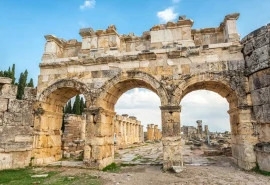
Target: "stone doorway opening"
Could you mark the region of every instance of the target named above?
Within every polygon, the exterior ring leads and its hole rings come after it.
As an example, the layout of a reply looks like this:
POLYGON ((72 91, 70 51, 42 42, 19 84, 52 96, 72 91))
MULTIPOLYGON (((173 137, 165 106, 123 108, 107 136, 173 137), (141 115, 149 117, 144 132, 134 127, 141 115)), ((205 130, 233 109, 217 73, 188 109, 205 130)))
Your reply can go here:
POLYGON ((114 133, 115 155, 115 162, 128 165, 131 164, 162 164, 162 159, 163 157, 161 139, 162 135, 161 124, 160 98, 153 92, 147 89, 143 88, 135 88, 125 92, 125 93, 120 96, 115 105, 115 109, 116 115, 114 119, 114 133))
POLYGON ((64 113, 63 117, 62 128, 61 127, 62 133, 61 139, 62 143, 62 155, 64 160, 71 160, 82 161, 83 159, 83 155, 85 139, 85 135, 86 117, 84 113, 84 109, 86 108, 86 103, 85 98, 83 94, 77 94, 77 95, 73 97, 69 100, 68 101, 64 107, 63 112, 64 113))
POLYGON ((232 157, 231 142, 231 132, 229 116, 228 112, 229 108, 229 104, 225 98, 216 93, 212 91, 206 90, 196 90, 189 93, 182 99, 181 104, 181 136, 183 145, 183 156, 184 164, 189 165, 209 165, 213 163, 217 159, 222 159, 225 157, 232 157), (217 157, 222 155, 222 158, 217 157))

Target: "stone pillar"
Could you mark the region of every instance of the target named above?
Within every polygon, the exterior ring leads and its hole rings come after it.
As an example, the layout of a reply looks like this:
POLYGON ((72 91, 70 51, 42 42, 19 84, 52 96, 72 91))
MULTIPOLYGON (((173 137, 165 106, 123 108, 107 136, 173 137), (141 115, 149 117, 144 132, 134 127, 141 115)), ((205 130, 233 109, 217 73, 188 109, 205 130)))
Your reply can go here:
POLYGON ((166 170, 170 168, 175 164, 179 164, 180 162, 178 157, 177 156, 181 151, 182 150, 181 146, 180 125, 180 115, 181 107, 179 106, 172 106, 168 105, 166 106, 162 106, 160 107, 162 116, 162 133, 163 153, 163 169, 166 170))
POLYGON ((202 137, 202 120, 198 120, 196 121, 197 125, 197 136, 200 140, 202 137))
POLYGON ((62 154, 61 145, 62 145, 61 138, 62 133, 61 129, 62 123, 63 118, 62 107, 57 105, 53 105, 42 102, 37 102, 37 106, 36 110, 42 111, 42 114, 35 116, 34 125, 34 131, 35 129, 34 136, 32 156, 34 156, 32 163, 35 165, 41 165, 46 164, 60 160, 62 158, 62 154))
POLYGON ((140 131, 139 135, 140 139, 140 143, 144 142, 144 134, 143 127, 141 124, 140 126, 139 129, 140 127, 139 131, 140 131))
POLYGON ((86 120, 86 115, 84 114, 81 116, 85 119, 82 120, 81 127, 81 140, 83 140, 84 142, 85 138, 85 134, 86 120))
POLYGON ((100 107, 96 107, 94 108, 89 108, 85 110, 86 118, 86 138, 85 145, 86 145, 84 153, 84 162, 89 166, 95 167, 101 169, 110 164, 114 161, 114 145, 113 136, 114 134, 113 121, 115 113, 104 109, 100 107))
POLYGON ((247 170, 249 170, 255 167, 256 165, 256 156, 254 150, 254 145, 258 142, 257 137, 254 133, 253 125, 251 119, 251 115, 252 115, 250 107, 243 107, 241 108, 234 108, 229 110, 228 112, 230 115, 231 130, 232 132, 231 136, 232 152, 232 156, 234 157, 235 163, 239 165, 238 166, 247 170))
POLYGON ((158 136, 159 138, 158 134, 159 135, 158 131, 159 133, 158 126, 159 125, 154 125, 154 140, 158 140, 158 136))

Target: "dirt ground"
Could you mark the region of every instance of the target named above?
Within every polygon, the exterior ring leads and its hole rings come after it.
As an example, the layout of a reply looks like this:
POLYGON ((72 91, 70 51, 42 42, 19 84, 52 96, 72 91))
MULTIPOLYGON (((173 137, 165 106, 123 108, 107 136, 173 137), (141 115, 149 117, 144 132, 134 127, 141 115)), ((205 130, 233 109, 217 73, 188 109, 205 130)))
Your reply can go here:
POLYGON ((270 185, 270 176, 266 176, 250 171, 245 171, 240 169, 233 163, 231 158, 223 156, 207 157, 202 156, 202 152, 199 150, 190 150, 190 146, 185 146, 185 153, 184 158, 185 164, 185 168, 181 173, 164 172, 162 169, 162 147, 161 143, 150 143, 139 147, 134 147, 118 151, 115 158, 116 163, 133 164, 137 164, 134 166, 121 167, 120 171, 116 172, 117 173, 99 171, 77 168, 72 168, 62 167, 57 170, 60 170, 62 175, 71 176, 75 176, 79 174, 88 174, 98 178, 101 182, 101 184, 108 185, 164 185, 239 185, 270 185))

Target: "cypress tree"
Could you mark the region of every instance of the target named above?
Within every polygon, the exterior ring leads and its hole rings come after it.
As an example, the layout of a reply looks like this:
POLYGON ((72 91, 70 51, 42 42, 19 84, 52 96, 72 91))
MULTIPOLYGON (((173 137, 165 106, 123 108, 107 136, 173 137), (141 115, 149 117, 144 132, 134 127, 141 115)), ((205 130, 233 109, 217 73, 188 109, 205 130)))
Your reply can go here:
POLYGON ((26 86, 27 79, 28 73, 28 72, 26 69, 25 72, 20 74, 19 82, 18 84, 17 99, 22 99, 22 98, 24 94, 24 89, 26 86))
POLYGON ((72 109, 71 100, 69 100, 68 104, 67 102, 65 113, 70 114, 72 113, 72 109))
POLYGON ((12 80, 12 84, 15 84, 15 79, 16 81, 15 74, 15 64, 12 65, 11 76, 12 80))
POLYGON ((81 114, 80 111, 81 113, 80 108, 80 97, 78 94, 75 99, 75 101, 73 105, 73 114, 75 114, 80 115, 81 114))
POLYGON ((32 77, 27 85, 27 87, 34 87, 33 81, 32 77))
POLYGON ((84 110, 85 106, 84 100, 81 96, 80 103, 80 114, 82 114, 84 110))
POLYGON ((24 76, 24 75, 25 74, 21 73, 19 79, 18 86, 17 95, 17 99, 22 99, 23 93, 24 91, 23 82, 24 78, 23 80, 24 76))

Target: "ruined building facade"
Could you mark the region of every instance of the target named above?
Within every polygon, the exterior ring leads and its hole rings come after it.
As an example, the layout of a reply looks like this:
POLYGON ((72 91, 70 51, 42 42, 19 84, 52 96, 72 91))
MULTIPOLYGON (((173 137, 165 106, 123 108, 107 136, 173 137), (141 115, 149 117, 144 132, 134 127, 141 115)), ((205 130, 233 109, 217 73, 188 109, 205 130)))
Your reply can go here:
POLYGON ((18 163, 17 157, 23 157, 17 152, 21 152, 26 156, 23 164, 44 165, 62 158, 61 143, 62 108, 70 98, 77 94, 83 94, 86 100, 87 107, 84 112, 86 116, 84 158, 85 163, 93 167, 102 168, 114 161, 114 130, 113 121, 116 114, 114 108, 116 102, 121 95, 132 88, 140 87, 148 89, 156 93, 160 99, 160 106, 162 121, 163 166, 166 170, 177 162, 176 151, 181 151, 180 122, 180 103, 184 96, 192 91, 203 89, 213 91, 226 98, 229 104, 229 110, 232 138, 232 155, 239 167, 246 169, 251 169, 258 163, 261 169, 270 171, 270 155, 269 150, 270 132, 270 109, 269 90, 270 86, 269 41, 270 25, 264 26, 244 37, 241 42, 236 28, 236 24, 239 14, 231 14, 226 16, 219 26, 215 28, 192 29, 193 21, 180 16, 178 21, 154 26, 139 37, 132 34, 119 36, 114 25, 105 30, 94 30, 90 28, 79 30, 83 41, 60 39, 51 35, 45 35, 46 43, 40 66, 40 74, 38 80, 38 85, 33 97, 35 101, 33 105, 27 99, 22 103, 6 93, 13 86, 6 82, 0 82, 0 99, 1 105, 0 118, 0 156, 2 168, 15 167, 18 163), (17 127, 13 132, 12 127, 17 127))

